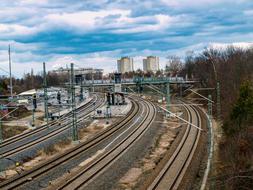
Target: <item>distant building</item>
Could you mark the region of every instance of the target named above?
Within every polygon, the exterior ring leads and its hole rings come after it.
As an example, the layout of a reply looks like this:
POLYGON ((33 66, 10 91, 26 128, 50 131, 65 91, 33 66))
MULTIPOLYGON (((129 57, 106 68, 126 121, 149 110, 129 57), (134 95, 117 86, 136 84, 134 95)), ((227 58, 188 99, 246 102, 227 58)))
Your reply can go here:
MULTIPOLYGON (((82 78, 84 80, 101 80, 103 76, 103 69, 86 68, 80 68, 76 69, 75 67, 74 71, 74 75, 75 73, 76 78, 82 78)), ((70 72, 70 69, 68 68, 60 68, 57 70, 52 71, 57 74, 66 74, 70 72)))
POLYGON ((118 72, 121 73, 130 72, 134 70, 133 65, 133 58, 127 57, 123 57, 119 60, 117 60, 117 62, 118 72))
POLYGON ((143 71, 146 72, 150 71, 155 72, 159 70, 159 57, 153 56, 149 56, 145 59, 143 59, 143 71))

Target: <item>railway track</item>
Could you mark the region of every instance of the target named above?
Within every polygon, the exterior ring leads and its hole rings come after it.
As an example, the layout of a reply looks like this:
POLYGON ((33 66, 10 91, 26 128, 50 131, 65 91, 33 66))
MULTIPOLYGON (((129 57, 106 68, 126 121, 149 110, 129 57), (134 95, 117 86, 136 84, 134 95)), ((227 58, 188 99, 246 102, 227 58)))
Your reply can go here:
MULTIPOLYGON (((72 160, 76 159, 81 157, 81 155, 97 146, 98 146, 104 142, 109 143, 114 136, 119 134, 125 129, 127 125, 133 123, 132 119, 137 119, 140 111, 140 107, 138 103, 134 102, 133 101, 133 105, 130 111, 127 115, 127 117, 119 121, 114 125, 106 129, 89 140, 80 144, 73 148, 39 165, 30 170, 26 171, 7 180, 1 183, 0 184, 0 189, 9 189, 21 188, 22 184, 23 186, 37 178, 47 175, 48 172, 52 172, 58 167, 63 166, 72 160)), ((25 186, 23 189, 27 189, 25 186)))
POLYGON ((58 189, 89 189, 87 185, 97 179, 99 175, 108 169, 114 163, 132 146, 133 146, 136 141, 141 138, 141 137, 145 132, 154 120, 156 115, 156 109, 154 105, 150 102, 144 101, 143 106, 144 111, 139 115, 140 121, 132 124, 128 127, 130 128, 134 126, 134 130, 132 131, 119 142, 115 146, 107 145, 104 149, 105 153, 100 157, 96 159, 84 167, 79 169, 78 171, 71 175, 72 177, 65 179, 61 182, 54 185, 47 189, 55 190, 58 189))
MULTIPOLYGON (((64 180, 51 185, 48 189, 87 189, 88 185, 96 180, 99 175, 107 169, 123 155, 141 136, 147 129, 147 127, 151 124, 155 117, 156 108, 153 104, 147 101, 143 103, 135 99, 131 101, 133 105, 126 118, 119 121, 114 125, 106 129, 91 139, 78 145, 72 149, 45 162, 37 166, 32 169, 10 179, 0 183, 0 189, 28 189, 26 185, 42 176, 54 171, 58 166, 68 165, 69 161, 81 156, 85 153, 102 143, 107 142, 103 149, 103 154, 96 158, 86 165, 73 172, 64 180)), ((187 170, 190 164, 197 146, 200 136, 200 130, 191 125, 188 125, 183 137, 175 151, 158 175, 147 189, 152 190, 178 189, 187 170)), ((201 119, 197 109, 193 106, 185 105, 189 120, 189 122, 196 126, 201 127, 201 119)))
MULTIPOLYGON (((48 126, 45 124, 40 126, 32 130, 24 133, 19 134, 4 140, 0 146, 1 148, 8 145, 9 144, 10 144, 25 137, 30 136, 44 130, 47 130, 48 126)), ((94 101, 94 98, 91 99, 91 100, 84 105, 83 106, 85 107, 91 104, 92 101, 94 101)), ((53 123, 49 123, 49 127, 53 126, 55 123, 54 121, 53 123)), ((68 116, 72 113, 69 113, 64 116, 68 116)), ((61 117, 62 119, 62 116, 61 117)))
MULTIPOLYGON (((193 126, 188 124, 187 128, 178 146, 173 154, 168 161, 164 166, 157 176, 150 185, 147 189, 150 190, 162 190, 179 189, 180 185, 185 174, 190 164, 196 149, 200 136, 200 130, 193 126)), ((185 105, 186 110, 188 114, 189 122, 195 125, 196 126, 201 127, 201 121, 200 116, 197 110, 194 106, 189 106, 185 105)))
MULTIPOLYGON (((11 138, 4 141, 0 148, 1 150, 1 154, 3 158, 6 158, 15 154, 19 153, 24 150, 34 145, 44 141, 57 135, 63 132, 68 129, 71 124, 71 121, 68 121, 71 116, 71 112, 65 115, 67 116, 65 117, 60 118, 61 123, 61 127, 58 123, 52 122, 54 123, 49 124, 49 128, 45 125, 33 130, 19 135, 11 138)), ((91 113, 94 109, 93 101, 94 102, 96 102, 95 107, 96 108, 100 106, 104 103, 104 99, 99 99, 97 95, 91 101, 81 107, 80 106, 77 110, 77 116, 81 118, 77 121, 79 122, 83 119, 85 119, 81 117, 84 117, 91 113)))

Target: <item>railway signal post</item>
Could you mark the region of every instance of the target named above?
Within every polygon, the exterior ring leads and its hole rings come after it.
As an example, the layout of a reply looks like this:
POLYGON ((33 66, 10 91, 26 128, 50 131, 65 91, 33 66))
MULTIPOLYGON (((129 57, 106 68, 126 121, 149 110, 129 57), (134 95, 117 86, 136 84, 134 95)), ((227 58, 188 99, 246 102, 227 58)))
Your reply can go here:
POLYGON ((84 100, 83 89, 83 76, 81 76, 80 85, 80 101, 83 101, 84 100))
MULTIPOLYGON (((169 111, 170 111, 170 103, 171 105, 170 96, 170 83, 168 83, 170 82, 166 83, 166 109, 169 111)), ((169 117, 171 115, 168 113, 170 112, 166 112, 166 117, 169 117)))
POLYGON ((45 115, 44 118, 46 121, 48 127, 49 127, 48 124, 48 104, 47 100, 48 102, 47 88, 47 84, 46 73, 46 69, 45 62, 43 62, 43 76, 44 82, 43 80, 44 94, 44 111, 45 115))
POLYGON ((76 108, 75 95, 74 78, 74 65, 75 64, 71 63, 71 90, 72 102, 71 100, 72 108, 72 138, 73 142, 77 142, 78 140, 78 134, 77 127, 76 108))
POLYGON ((32 127, 36 126, 35 125, 35 111, 37 107, 37 103, 36 96, 34 93, 33 97, 32 102, 33 100, 32 114, 32 127))
POLYGON ((61 93, 59 90, 57 94, 58 106, 58 115, 59 125, 61 125, 60 120, 61 104, 61 93))

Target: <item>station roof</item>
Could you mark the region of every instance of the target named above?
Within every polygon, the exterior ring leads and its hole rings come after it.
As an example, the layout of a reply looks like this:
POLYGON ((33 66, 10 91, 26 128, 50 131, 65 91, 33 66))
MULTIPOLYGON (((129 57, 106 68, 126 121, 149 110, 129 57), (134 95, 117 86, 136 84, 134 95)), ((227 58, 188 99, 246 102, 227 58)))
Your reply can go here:
POLYGON ((26 91, 19 94, 19 96, 27 96, 32 95, 37 93, 38 92, 34 89, 32 89, 27 91, 26 91))

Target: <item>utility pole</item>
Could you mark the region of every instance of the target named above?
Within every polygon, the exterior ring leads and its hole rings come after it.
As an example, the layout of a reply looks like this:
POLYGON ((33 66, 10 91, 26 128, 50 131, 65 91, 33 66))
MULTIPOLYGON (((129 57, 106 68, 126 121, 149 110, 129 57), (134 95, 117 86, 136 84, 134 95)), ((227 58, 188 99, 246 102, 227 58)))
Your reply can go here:
MULTIPOLYGON (((166 84, 166 105, 167 103, 166 107, 168 111, 170 111, 170 102, 171 104, 170 99, 170 84, 168 81, 166 84)), ((166 113, 166 114, 167 118, 169 115, 168 116, 169 112, 166 113)))
POLYGON ((93 103, 93 118, 95 118, 95 113, 96 115, 95 111, 96 109, 95 105, 96 105, 94 101, 93 103))
POLYGON ((215 77, 216 85, 216 95, 217 103, 216 101, 217 106, 216 104, 217 113, 217 117, 218 121, 221 121, 221 106, 220 91, 220 83, 218 79, 218 76, 216 68, 212 58, 211 56, 210 58, 213 68, 215 77))
POLYGON ((33 104, 32 113, 32 127, 36 126, 35 125, 35 109, 33 104))
MULTIPOLYGON (((71 73, 69 69, 68 70, 69 82, 70 82, 67 88, 67 92, 68 90, 67 94, 68 92, 68 104, 70 104, 71 92, 71 73)), ((69 108, 71 107, 70 105, 69 108)))
POLYGON ((220 91, 220 83, 217 79, 217 84, 216 88, 217 92, 217 116, 219 117, 217 117, 219 122, 220 120, 221 122, 221 106, 220 91))
MULTIPOLYGON (((2 121, 0 117, 0 144, 1 146, 3 141, 2 130, 2 121)), ((0 176, 1 176, 4 174, 2 173, 4 169, 2 167, 3 164, 1 163, 2 159, 2 155, 0 152, 0 176)))
POLYGON ((44 83, 43 81, 44 85, 43 83, 44 91, 44 112, 45 114, 44 118, 46 119, 47 125, 49 128, 48 123, 48 101, 47 88, 47 84, 46 73, 46 69, 45 62, 43 62, 43 73, 44 83))
POLYGON ((107 121, 106 119, 106 124, 109 124, 109 119, 111 116, 110 105, 111 104, 107 103, 106 110, 106 115, 107 121))
POLYGON ((10 87, 11 99, 13 99, 13 92, 12 81, 12 77, 11 62, 11 55, 10 44, 9 46, 8 52, 9 56, 9 71, 10 83, 10 87))
POLYGON ((94 87, 94 72, 92 67, 92 90, 93 94, 95 90, 94 87))
POLYGON ((36 94, 33 94, 32 101, 32 106, 33 104, 32 111, 32 127, 36 126, 35 125, 35 111, 37 107, 37 101, 36 97, 37 99, 36 94))
MULTIPOLYGON (((111 114, 110 107, 112 101, 113 103, 113 98, 115 98, 111 96, 112 94, 110 93, 113 93, 112 90, 109 90, 108 95, 107 93, 107 98, 106 113, 106 124, 109 124, 109 117, 111 117, 111 115, 110 112, 111 114)), ((116 84, 116 81, 115 82, 116 84)))
POLYGON ((83 91, 83 78, 81 74, 80 88, 80 101, 83 101, 84 100, 83 91))
MULTIPOLYGON (((210 95, 208 95, 208 99, 211 101, 208 101, 208 121, 207 119, 208 125, 207 124, 208 128, 208 146, 209 146, 208 150, 209 154, 208 158, 209 168, 210 168, 209 173, 212 172, 213 162, 212 158, 213 156, 213 147, 212 134, 213 136, 212 127, 212 101, 211 103, 212 99, 212 96, 210 95)), ((216 189, 215 187, 215 183, 212 179, 210 182, 211 187, 209 188, 212 189, 216 189)))
POLYGON ((182 92, 182 83, 180 83, 180 96, 181 98, 183 93, 182 92))
MULTIPOLYGON (((208 117, 209 115, 208 127, 210 130, 210 123, 212 116, 212 102, 210 101, 208 101, 208 117)), ((211 100, 212 100, 212 96, 210 95, 208 95, 208 99, 211 100)))
POLYGON ((71 100, 72 108, 72 138, 73 142, 76 142, 78 139, 78 135, 77 126, 76 119, 77 121, 76 115, 75 94, 74 79, 74 65, 75 64, 71 63, 71 88, 72 102, 71 100))
POLYGON ((33 107, 32 112, 32 127, 36 126, 35 125, 35 109, 33 107))
POLYGON ((140 96, 142 92, 142 83, 141 85, 142 81, 142 80, 140 76, 138 76, 137 81, 137 89, 140 96))
POLYGON ((61 104, 61 93, 59 90, 57 94, 58 106, 58 120, 60 125, 60 118, 61 114, 60 116, 61 104))
POLYGON ((2 121, 0 117, 0 143, 1 145, 3 141, 2 130, 2 121))

